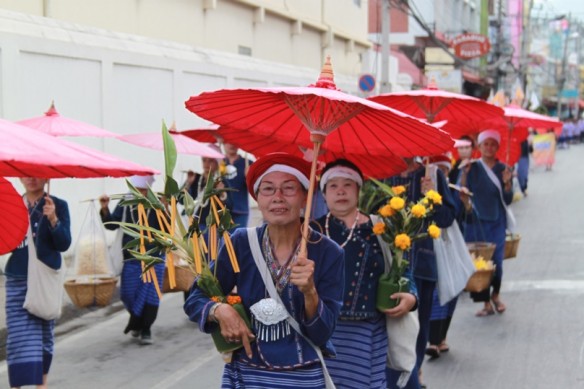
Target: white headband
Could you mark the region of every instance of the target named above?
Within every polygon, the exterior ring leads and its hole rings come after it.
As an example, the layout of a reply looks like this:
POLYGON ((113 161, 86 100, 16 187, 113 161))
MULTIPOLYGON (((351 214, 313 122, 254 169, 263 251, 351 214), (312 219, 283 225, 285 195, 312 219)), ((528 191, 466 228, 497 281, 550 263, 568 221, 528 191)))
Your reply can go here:
POLYGON ((499 145, 501 142, 501 136, 499 132, 495 130, 485 130, 478 135, 478 144, 480 144, 485 140, 490 138, 496 140, 499 145))
POLYGON ((363 181, 358 172, 350 168, 345 166, 338 165, 331 168, 325 172, 322 176, 320 180, 320 188, 323 192, 326 185, 329 180, 335 178, 344 178, 349 179, 355 181, 360 188, 363 184, 363 181))
POLYGON ((305 189, 309 189, 309 179, 301 172, 297 169, 287 165, 279 164, 275 164, 268 168, 255 182, 253 188, 253 192, 257 193, 260 184, 263 178, 268 174, 274 172, 281 172, 290 174, 297 178, 298 180, 305 189))

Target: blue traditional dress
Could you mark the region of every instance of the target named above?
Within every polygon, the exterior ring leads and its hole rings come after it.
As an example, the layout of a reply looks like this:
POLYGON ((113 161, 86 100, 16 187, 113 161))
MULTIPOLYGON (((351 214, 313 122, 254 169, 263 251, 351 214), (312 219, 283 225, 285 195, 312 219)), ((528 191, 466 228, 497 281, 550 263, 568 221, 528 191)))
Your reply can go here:
MULTIPOLYGON (((6 275, 6 284, 7 360, 10 387, 17 387, 29 385, 41 385, 43 381, 43 375, 48 374, 52 362, 54 343, 54 320, 44 320, 29 313, 23 306, 27 290, 28 258, 28 243, 26 238, 12 253, 8 260, 5 271, 6 275)), ((52 269, 60 269, 62 262, 61 252, 67 251, 71 243, 70 222, 68 207, 65 201, 52 196, 55 206, 58 224, 53 228, 47 218, 42 215, 45 200, 44 196, 33 206, 29 206, 30 223, 36 248, 37 258, 52 269)))
MULTIPOLYGON (((466 242, 479 241, 487 241, 497 245, 492 259, 496 267, 495 274, 491 284, 494 293, 499 293, 501 285, 503 272, 503 260, 506 232, 508 222, 506 205, 511 204, 513 197, 513 190, 504 191, 504 187, 502 175, 507 166, 497 161, 491 170, 498 182, 498 187, 490 178, 483 163, 475 160, 471 165, 466 178, 466 185, 473 194, 472 201, 473 211, 465 216, 464 234, 466 242)), ((470 294, 476 302, 485 302, 490 301, 490 287, 484 291, 470 294)))
MULTIPOLYGON (((387 336, 385 315, 376 309, 376 297, 378 281, 385 270, 384 259, 377 237, 373 234, 371 221, 356 225, 354 229, 348 228, 343 222, 332 215, 327 218, 326 214, 315 222, 326 232, 328 236, 343 247, 345 252, 345 269, 344 294, 339 321, 331 339, 337 353, 336 357, 325 361, 337 389, 370 388, 386 388, 387 336)), ((410 272, 404 276, 410 276, 411 293, 416 294, 415 286, 410 272)))
MULTIPOLYGON (((290 331, 281 331, 275 339, 263 340, 260 335, 263 330, 251 314, 250 307, 269 296, 252 254, 246 229, 237 229, 231 237, 240 268, 240 273, 234 273, 225 247, 221 248, 217 262, 217 277, 223 292, 228 293, 236 287, 246 311, 252 320, 252 330, 256 336, 256 341, 252 345, 253 356, 249 359, 242 348, 233 353, 232 362, 225 364, 222 381, 222 388, 290 388, 295 387, 324 388, 324 380, 321 364, 316 352, 301 335, 290 328, 290 331)), ((325 355, 334 353, 330 339, 338 319, 343 291, 343 252, 337 244, 316 232, 312 231, 310 237, 308 247, 308 257, 315 262, 314 281, 319 297, 317 312, 314 318, 306 320, 304 316, 304 295, 288 281, 289 267, 276 268, 277 263, 269 253, 269 240, 266 233, 267 224, 256 229, 260 246, 283 304, 288 312, 299 324, 303 334, 322 350, 325 355)), ((217 328, 218 324, 207 321, 210 309, 215 303, 199 289, 195 283, 184 306, 184 310, 191 320, 198 323, 201 330, 208 333, 217 328)))
MULTIPOLYGON (((141 262, 134 259, 128 250, 123 250, 124 262, 121 277, 121 292, 120 297, 126 309, 130 314, 130 320, 123 333, 134 331, 144 331, 148 333, 157 316, 158 309, 160 302, 155 286, 152 282, 143 283, 142 276, 142 269, 141 262)), ((136 207, 125 207, 117 205, 112 214, 100 212, 101 220, 105 223, 114 221, 117 222, 124 220, 129 223, 138 224, 138 212, 136 207)), ((164 263, 153 265, 157 276, 159 288, 162 289, 164 273, 164 263)), ((147 210, 148 220, 149 226, 156 229, 160 228, 156 215, 154 211, 147 210)), ((127 234, 124 234, 122 240, 122 247, 135 238, 127 234)), ((105 227, 110 230, 114 230, 120 227, 115 224, 106 224, 105 227)), ((146 250, 153 248, 147 245, 146 250)), ((157 254, 162 258, 162 253, 157 254)))
MULTIPOLYGON (((233 178, 229 178, 224 180, 226 188, 234 189, 234 191, 228 191, 225 203, 226 206, 231 212, 233 220, 236 225, 236 228, 247 227, 249 216, 249 205, 245 171, 246 167, 246 159, 240 156, 238 156, 232 164, 235 168, 237 173, 233 178)), ((226 157, 225 162, 229 165, 229 161, 226 157)), ((251 165, 251 162, 247 161, 248 165, 251 165)))

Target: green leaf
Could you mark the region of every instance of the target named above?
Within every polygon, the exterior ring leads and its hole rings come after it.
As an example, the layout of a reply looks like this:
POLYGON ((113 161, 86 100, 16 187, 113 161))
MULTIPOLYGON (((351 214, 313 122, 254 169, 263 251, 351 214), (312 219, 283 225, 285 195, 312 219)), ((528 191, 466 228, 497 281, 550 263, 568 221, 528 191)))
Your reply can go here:
POLYGON ((178 184, 174 179, 172 176, 167 175, 165 181, 165 186, 164 193, 167 198, 169 198, 172 196, 178 197, 178 196, 180 192, 180 188, 178 184))
MULTIPOLYGON (((168 181, 168 177, 173 177, 173 173, 176 166, 177 158, 177 152, 175 143, 168 130, 163 120, 162 127, 162 133, 164 149, 165 163, 165 175, 168 181)), ((166 192, 166 184, 165 189, 165 194, 170 198, 171 193, 166 192)))
POLYGON ((186 216, 187 215, 193 215, 195 210, 195 202, 193 198, 187 190, 183 190, 184 197, 183 198, 183 203, 186 216))

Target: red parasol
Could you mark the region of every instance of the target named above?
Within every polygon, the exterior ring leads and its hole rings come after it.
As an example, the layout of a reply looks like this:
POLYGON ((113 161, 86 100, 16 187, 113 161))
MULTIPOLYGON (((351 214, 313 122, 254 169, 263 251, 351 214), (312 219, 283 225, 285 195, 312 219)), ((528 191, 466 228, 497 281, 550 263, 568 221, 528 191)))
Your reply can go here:
POLYGON ((29 223, 28 213, 22 197, 17 192, 10 182, 5 179, 0 177, 0 213, 2 216, 0 219, 0 255, 13 251, 23 240, 27 231, 29 223))
MULTIPOLYGON (((177 153, 194 155, 211 158, 221 159, 225 156, 214 149, 189 137, 177 132, 174 123, 169 130, 171 136, 175 142, 177 153)), ((163 150, 164 148, 162 134, 158 132, 156 133, 144 133, 121 136, 119 139, 125 142, 144 147, 157 150, 163 150)))
POLYGON ((370 97, 369 100, 374 101, 378 103, 398 110, 419 118, 425 119, 431 123, 438 121, 447 120, 450 122, 463 122, 470 118, 477 120, 501 116, 503 113, 502 109, 479 99, 466 95, 439 90, 436 85, 432 80, 426 89, 391 93, 370 97))
POLYGON ((42 132, 52 136, 76 136, 103 137, 119 137, 119 135, 104 129, 76 120, 61 116, 56 110, 53 102, 48 110, 43 116, 17 121, 16 123, 42 132))
POLYGON ((70 177, 86 178, 99 177, 122 177, 134 175, 149 175, 158 174, 158 171, 77 144, 56 138, 0 118, 0 176, 13 177, 65 178, 70 177))
MULTIPOLYGON (((223 126, 217 126, 216 130, 205 128, 181 131, 180 133, 193 139, 201 141, 212 138, 222 142, 232 144, 244 151, 259 157, 274 152, 282 152, 301 157, 312 162, 313 154, 312 149, 307 149, 303 147, 279 141, 273 137, 263 136, 249 131, 245 132, 231 127, 223 126)), ((326 164, 340 158, 347 159, 355 163, 366 177, 382 179, 399 173, 405 170, 407 166, 401 158, 393 155, 383 156, 383 163, 380 163, 380 157, 367 154, 335 153, 327 150, 323 147, 320 151, 318 161, 326 164)))
MULTIPOLYGON (((330 58, 327 59, 316 85, 305 87, 269 88, 222 90, 203 93, 186 101, 186 108, 207 120, 219 124, 256 132, 263 135, 274 136, 282 141, 309 148, 314 146, 314 153, 318 155, 322 144, 326 150, 344 153, 364 153, 364 149, 372 155, 392 155, 409 156, 438 154, 450 148, 453 142, 447 134, 431 126, 400 112, 367 100, 340 92, 334 82, 330 58)), ((306 207, 303 235, 302 253, 305 254, 308 228, 312 205, 309 200, 306 207)), ((312 165, 308 198, 312 199, 316 170, 316 158, 312 165)))

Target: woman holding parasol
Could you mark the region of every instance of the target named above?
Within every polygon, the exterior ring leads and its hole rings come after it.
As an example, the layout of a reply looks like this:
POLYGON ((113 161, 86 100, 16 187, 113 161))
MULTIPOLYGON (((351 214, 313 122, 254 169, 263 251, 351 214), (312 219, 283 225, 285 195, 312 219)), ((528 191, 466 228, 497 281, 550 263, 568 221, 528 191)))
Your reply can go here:
POLYGON ((339 246, 317 232, 311 230, 306 238, 309 242, 305 256, 301 250, 301 214, 306 201, 309 184, 310 163, 284 153, 273 153, 260 158, 250 167, 247 178, 248 191, 256 199, 265 223, 262 227, 236 230, 231 237, 241 273, 233 273, 225 246, 219 253, 216 274, 223 291, 230 291, 236 288, 247 313, 252 316, 252 329, 248 328, 237 312, 229 304, 216 303, 206 296, 198 287, 194 286, 184 308, 190 319, 198 323, 201 330, 209 333, 219 326, 223 337, 231 342, 242 342, 243 348, 233 352, 232 360, 224 366, 222 388, 246 386, 261 387, 268 381, 271 388, 309 387, 318 388, 331 387, 322 355, 334 353, 330 340, 338 318, 341 304, 344 262, 343 253, 339 246))

